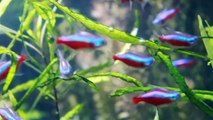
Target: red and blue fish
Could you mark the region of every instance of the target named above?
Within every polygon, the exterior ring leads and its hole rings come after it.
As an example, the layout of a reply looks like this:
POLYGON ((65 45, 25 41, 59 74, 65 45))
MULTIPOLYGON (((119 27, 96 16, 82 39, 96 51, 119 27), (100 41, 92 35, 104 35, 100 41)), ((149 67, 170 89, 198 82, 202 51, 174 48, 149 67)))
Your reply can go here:
POLYGON ((68 79, 70 76, 71 78, 71 76, 73 73, 72 68, 68 61, 64 58, 60 50, 57 51, 57 52, 59 59, 59 64, 60 76, 58 76, 62 79, 68 79))
POLYGON ((178 92, 172 91, 165 89, 156 88, 150 91, 135 97, 133 97, 133 100, 132 98, 134 104, 137 104, 141 102, 145 102, 151 104, 155 106, 164 105, 162 104, 167 104, 177 101, 180 97, 180 93, 178 92))
POLYGON ((67 36, 64 36, 56 38, 56 43, 59 44, 63 44, 68 46, 73 49, 83 49, 88 48, 92 49, 93 48, 97 48, 102 46, 105 45, 105 41, 102 37, 95 35, 92 34, 87 32, 81 31, 83 32, 79 32, 79 33, 67 36))
POLYGON ((198 36, 188 34, 179 32, 177 32, 175 33, 163 35, 158 37, 161 42, 164 42, 176 47, 189 47, 195 44, 199 38, 198 36))
POLYGON ((174 60, 172 62, 173 66, 178 67, 189 67, 194 65, 198 62, 194 59, 188 59, 184 58, 186 59, 182 59, 174 60))
POLYGON ((6 107, 6 104, 4 108, 0 108, 0 117, 4 120, 24 120, 19 116, 11 109, 7 106, 6 107))
POLYGON ((146 67, 151 65, 154 61, 154 58, 153 57, 149 57, 145 56, 147 57, 136 55, 138 54, 130 53, 126 53, 124 54, 114 55, 113 58, 114 60, 118 60, 121 61, 126 64, 133 67, 138 67, 138 68, 142 67, 146 67))
POLYGON ((173 18, 175 15, 176 14, 179 12, 179 8, 175 7, 177 8, 168 9, 170 10, 165 9, 159 13, 158 14, 152 22, 155 26, 156 25, 162 24, 173 18))
MULTIPOLYGON (((10 61, 4 61, 0 63, 0 81, 6 78, 10 69, 10 68, 12 64, 12 62, 10 61)), ((20 65, 20 64, 26 60, 26 57, 23 53, 17 60, 17 69, 20 65)))

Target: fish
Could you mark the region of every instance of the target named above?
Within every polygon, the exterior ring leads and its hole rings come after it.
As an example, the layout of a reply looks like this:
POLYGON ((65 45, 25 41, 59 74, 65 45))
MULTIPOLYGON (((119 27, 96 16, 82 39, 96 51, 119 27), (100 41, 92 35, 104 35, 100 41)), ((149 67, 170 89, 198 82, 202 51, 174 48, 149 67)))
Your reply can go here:
POLYGON ((5 107, 4 108, 0 108, 0 117, 4 120, 24 120, 22 118, 15 113, 12 109, 5 105, 5 107))
POLYGON ((158 37, 161 42, 164 42, 176 47, 189 47, 195 44, 199 38, 198 36, 194 35, 192 35, 180 32, 176 32, 174 33, 162 35, 158 37))
POLYGON ((152 90, 142 94, 138 96, 133 97, 132 100, 134 104, 137 104, 141 102, 145 102, 151 104, 155 106, 159 106, 165 104, 169 104, 176 101, 180 98, 180 92, 172 91, 165 89, 160 88, 156 88, 152 90))
POLYGON ((67 79, 70 78, 70 77, 73 73, 72 68, 68 61, 64 58, 60 50, 58 48, 57 53, 57 54, 59 58, 59 66, 60 74, 59 78, 63 79, 67 79))
POLYGON ((90 33, 88 32, 82 31, 80 32, 72 35, 59 37, 56 38, 56 42, 59 46, 59 44, 63 44, 75 50, 80 49, 85 49, 87 48, 92 49, 100 47, 104 45, 105 45, 105 40, 101 37, 90 33))
POLYGON ((189 59, 185 58, 183 59, 173 60, 172 62, 173 66, 178 67, 189 67, 194 65, 198 62, 194 59, 189 59))
POLYGON ((154 26, 155 25, 158 25, 163 24, 174 17, 175 15, 176 14, 180 11, 178 7, 170 9, 169 10, 165 9, 159 13, 157 15, 152 22, 154 26))
POLYGON ((114 60, 118 60, 121 61, 126 64, 130 66, 139 68, 144 67, 150 66, 154 61, 154 58, 152 57, 139 56, 139 55, 132 53, 123 53, 125 54, 114 55, 113 58, 114 60))
MULTIPOLYGON (((4 61, 0 63, 0 81, 4 80, 7 76, 9 71, 12 64, 12 62, 10 61, 4 61)), ((20 65, 20 64, 26 60, 26 55, 22 54, 17 60, 17 69, 20 65)))

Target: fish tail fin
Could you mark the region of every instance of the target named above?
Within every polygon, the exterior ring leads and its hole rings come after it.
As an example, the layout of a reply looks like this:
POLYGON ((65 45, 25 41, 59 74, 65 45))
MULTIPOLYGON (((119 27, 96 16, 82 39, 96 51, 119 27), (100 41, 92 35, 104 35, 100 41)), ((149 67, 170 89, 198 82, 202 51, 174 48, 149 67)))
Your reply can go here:
POLYGON ((64 57, 63 56, 61 52, 61 50, 57 49, 57 54, 60 59, 64 57))
POLYGON ((25 54, 21 54, 19 58, 18 59, 18 67, 22 62, 26 61, 27 57, 25 54))
POLYGON ((56 44, 60 44, 63 43, 61 39, 59 38, 61 37, 57 37, 56 40, 56 44))
POLYGON ((137 104, 142 101, 142 99, 137 97, 133 97, 132 100, 134 104, 137 104))
POLYGON ((113 60, 118 60, 118 56, 114 55, 113 56, 113 60))
POLYGON ((27 58, 28 57, 24 54, 21 54, 19 60, 20 61, 22 62, 26 60, 27 58))

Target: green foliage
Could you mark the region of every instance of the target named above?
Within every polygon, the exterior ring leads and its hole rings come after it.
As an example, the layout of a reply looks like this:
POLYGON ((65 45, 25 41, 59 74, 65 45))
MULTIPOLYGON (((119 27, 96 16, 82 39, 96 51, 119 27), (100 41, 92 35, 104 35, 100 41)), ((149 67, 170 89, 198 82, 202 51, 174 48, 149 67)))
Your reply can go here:
POLYGON ((0 3, 0 17, 3 15, 6 10, 8 6, 11 2, 13 0, 2 0, 0 3))
POLYGON ((126 82, 134 84, 137 86, 143 86, 143 84, 138 80, 130 76, 124 74, 113 72, 108 72, 104 73, 97 73, 86 76, 89 78, 92 77, 107 76, 110 76, 118 78, 126 82))
POLYGON ((49 30, 50 31, 54 31, 53 28, 54 27, 56 22, 56 18, 55 14, 52 9, 49 5, 49 2, 45 1, 41 2, 32 2, 33 6, 38 13, 44 20, 48 21, 48 23, 47 27, 49 30))
POLYGON ((156 107, 154 120, 160 120, 159 117, 159 113, 157 107, 156 107))
MULTIPOLYGON (((208 36, 212 37, 213 35, 213 27, 208 25, 208 23, 206 22, 208 26, 206 27, 203 26, 202 20, 200 16, 198 16, 199 27, 201 35, 201 36, 205 36, 208 37, 208 36)), ((212 62, 213 56, 213 51, 212 53, 213 49, 212 47, 213 45, 213 38, 203 38, 203 42, 205 46, 207 53, 208 57, 211 59, 210 63, 212 66, 213 68, 213 60, 212 62)))
POLYGON ((61 118, 60 120, 67 120, 73 118, 74 116, 75 115, 80 112, 83 107, 83 105, 82 104, 78 104, 78 105, 68 112, 62 117, 61 118))
MULTIPOLYGON (((87 102, 92 102, 88 100, 93 98, 97 105, 95 107, 101 106, 100 104, 104 104, 100 99, 96 100, 99 92, 101 97, 108 100, 108 95, 104 98, 104 87, 97 87, 96 84, 101 85, 101 79, 106 78, 108 83, 112 83, 113 85, 114 79, 112 78, 117 78, 127 83, 131 83, 132 86, 125 86, 116 90, 116 91, 110 94, 111 97, 123 96, 127 94, 139 91, 144 92, 149 91, 155 87, 151 86, 144 86, 141 79, 137 79, 131 76, 117 72, 107 72, 105 68, 110 71, 110 68, 117 64, 117 62, 106 61, 106 62, 88 68, 77 72, 68 79, 62 80, 58 77, 59 71, 58 59, 54 51, 59 48, 55 43, 54 39, 58 33, 56 22, 57 18, 66 18, 71 26, 75 23, 71 18, 72 18, 89 29, 115 40, 126 43, 123 48, 119 53, 124 53, 130 50, 130 48, 133 44, 142 45, 148 48, 151 54, 155 57, 160 59, 166 66, 170 74, 174 79, 179 88, 164 86, 156 86, 159 87, 166 88, 172 90, 181 92, 181 98, 185 101, 189 100, 191 102, 201 110, 213 118, 213 109, 203 101, 207 100, 213 101, 213 92, 205 90, 191 90, 186 83, 184 76, 173 66, 169 55, 162 53, 165 52, 177 53, 192 56, 210 61, 213 67, 212 38, 207 38, 203 39, 204 44, 208 54, 208 56, 204 55, 188 50, 175 49, 162 45, 156 43, 149 40, 143 40, 136 36, 141 23, 140 18, 140 11, 136 10, 134 11, 135 17, 134 26, 131 34, 125 32, 109 26, 104 25, 90 19, 79 13, 60 4, 61 0, 58 1, 54 0, 43 0, 39 1, 35 0, 31 1, 28 0, 24 2, 23 15, 19 18, 21 23, 18 30, 14 30, 4 25, 0 24, 0 31, 7 35, 11 40, 7 48, 0 46, 0 54, 3 54, 2 60, 6 54, 11 56, 12 65, 6 79, 2 92, 4 95, 0 97, 1 100, 6 100, 9 98, 12 104, 25 119, 39 119, 44 115, 38 111, 34 110, 43 97, 48 102, 55 101, 57 119, 65 120, 72 119, 74 115, 78 114, 85 109, 93 106, 86 106, 87 102), (16 58, 19 57, 15 52, 11 50, 16 44, 16 40, 23 44, 24 48, 29 60, 25 64, 30 68, 40 74, 31 80, 27 80, 27 82, 17 85, 9 90, 9 87, 15 75, 17 64, 16 58), (60 100, 69 93, 68 101, 75 107, 74 108, 68 112, 62 117, 60 117, 59 105, 64 104, 69 104, 64 102, 59 104, 60 100), (23 113, 28 98, 36 94, 30 110, 27 108, 27 113, 23 113), (96 91, 90 91, 79 88, 78 84, 76 86, 72 84, 80 82, 79 81, 85 82, 90 88, 96 91), (62 14, 58 14, 55 12, 57 8, 65 13, 66 15, 62 14), (19 95, 21 92, 25 94, 20 98, 16 99, 15 95, 19 95), (75 95, 78 97, 73 97, 76 92, 83 93, 83 97, 80 95, 75 95), (82 103, 81 99, 85 99, 83 104, 79 104, 79 98, 81 98, 80 103, 82 103), (95 96, 88 98, 87 94, 95 96), (94 78, 100 82, 93 82, 94 78), (32 49, 37 55, 31 52, 32 49), (32 114, 34 116, 28 116, 32 114)), ((198 17, 200 32, 201 30, 201 36, 213 36, 213 30, 211 26, 204 27, 201 18, 198 17)), ((0 17, 3 15, 11 1, 12 0, 2 0, 0 4, 0 17)), ((159 120, 159 116, 156 108, 156 114, 154 120, 159 120)), ((66 54, 69 49, 63 49, 66 54)), ((109 101, 109 106, 114 106, 109 101)), ((113 114, 117 114, 114 110, 113 114)))
POLYGON ((88 84, 89 86, 97 91, 98 91, 98 87, 92 82, 86 78, 82 76, 76 74, 76 76, 80 78, 80 80, 82 80, 88 84))
POLYGON ((19 101, 15 107, 15 109, 19 109, 19 108, 23 103, 31 94, 36 88, 41 81, 48 76, 48 73, 53 66, 58 60, 59 59, 55 59, 52 61, 51 62, 44 70, 40 75, 35 81, 33 84, 33 86, 29 89, 28 90, 25 94, 21 99, 20 101, 19 99, 19 101))
POLYGON ((113 97, 117 96, 121 96, 125 94, 134 92, 139 91, 145 91, 143 92, 149 91, 153 88, 151 87, 138 87, 132 86, 134 87, 129 87, 121 88, 110 94, 112 95, 109 96, 113 97))
POLYGON ((7 91, 11 83, 16 72, 17 65, 17 61, 15 57, 12 55, 11 54, 11 59, 12 65, 11 66, 8 74, 4 85, 3 87, 2 94, 5 94, 7 91))

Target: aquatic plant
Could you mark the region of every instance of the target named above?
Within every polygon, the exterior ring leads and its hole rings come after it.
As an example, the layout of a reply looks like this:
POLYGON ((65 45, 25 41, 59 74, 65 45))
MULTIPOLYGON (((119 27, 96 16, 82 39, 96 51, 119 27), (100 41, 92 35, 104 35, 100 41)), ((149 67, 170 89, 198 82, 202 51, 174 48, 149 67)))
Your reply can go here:
MULTIPOLYGON (((64 103, 61 100, 75 83, 79 83, 83 82, 96 92, 100 92, 102 88, 97 87, 95 83, 99 83, 103 76, 108 78, 107 82, 110 82, 111 77, 116 78, 132 85, 117 89, 115 92, 111 93, 111 97, 120 96, 124 96, 128 93, 132 93, 139 91, 148 93, 152 91, 156 92, 156 88, 165 88, 174 92, 172 93, 178 93, 175 100, 180 97, 179 94, 181 94, 181 99, 191 102, 199 109, 211 117, 213 117, 213 109, 204 101, 206 100, 213 101, 213 92, 204 90, 192 90, 186 83, 184 76, 179 72, 174 64, 171 60, 169 52, 191 56, 206 60, 211 64, 213 59, 212 50, 212 38, 205 37, 208 40, 203 40, 208 54, 207 56, 185 49, 181 50, 168 47, 149 40, 145 40, 134 35, 125 32, 118 29, 107 26, 92 20, 81 14, 61 4, 61 0, 55 1, 57 0, 30 1, 26 0, 23 7, 23 13, 20 19, 20 25, 17 31, 10 28, 4 25, 0 24, 0 31, 11 39, 11 41, 8 46, 0 46, 0 54, 2 54, 2 60, 6 59, 6 55, 11 55, 11 66, 6 78, 2 91, 1 101, 9 99, 13 107, 23 119, 33 119, 34 116, 26 115, 32 113, 43 97, 46 98, 49 103, 54 102, 55 106, 55 113, 53 118, 65 120, 70 119, 82 111, 86 103, 79 101, 77 102, 75 107, 67 106, 66 111, 62 116, 60 105, 64 103), (85 48, 78 44, 74 46, 67 45, 74 49, 71 50, 65 46, 59 46, 60 40, 66 37, 55 37, 57 36, 61 36, 56 27, 56 22, 58 18, 67 19, 72 26, 73 22, 78 22, 85 26, 88 29, 101 35, 109 37, 110 39, 126 43, 123 51, 120 51, 124 53, 129 50, 129 46, 133 45, 137 45, 146 47, 150 55, 148 62, 143 66, 150 66, 154 60, 159 63, 163 63, 166 67, 169 73, 177 84, 178 88, 166 86, 146 85, 139 80, 126 74, 117 72, 101 71, 111 67, 114 65, 112 60, 106 60, 106 62, 82 70, 77 69, 74 73, 75 64, 69 64, 70 61, 74 60, 73 54, 77 54, 76 49, 85 48), (13 88, 9 87, 12 82, 15 82, 15 74, 18 55, 15 51, 12 50, 18 42, 22 44, 28 60, 24 62, 26 66, 38 74, 37 76, 32 79, 26 80, 22 83, 16 84, 13 88), (31 108, 26 107, 30 98, 36 96, 31 103, 31 108), (64 53, 63 57, 60 51, 56 51, 60 49, 64 53), (56 10, 62 11, 64 13, 57 13, 56 10), (20 98, 20 92, 24 93, 20 98), (19 98, 15 96, 19 94, 19 98)), ((199 25, 201 32, 201 36, 213 36, 213 30, 211 26, 203 27, 201 18, 199 16, 199 25)), ((2 0, 0 4, 0 17, 3 15, 11 1, 9 0, 2 0)), ((98 43, 96 41, 92 47, 90 41, 88 47, 86 44, 86 48, 95 48, 106 45, 101 37, 98 43)), ((86 91, 86 88, 84 89, 76 87, 77 91, 86 91)), ((71 38, 76 35, 72 33, 72 35, 67 38, 71 38)), ((85 57, 82 61, 86 61, 89 59, 85 57)), ((28 76, 27 74, 23 73, 23 76, 28 76)), ((42 116, 41 111, 38 116, 42 116)), ((116 55, 113 59, 117 60, 116 55)), ((83 99, 89 99, 88 96, 83 99)), ((91 37, 95 38, 98 36, 93 36, 91 37)), ((166 101, 169 103, 174 101, 166 101)), ((138 27, 136 24, 134 27, 138 27)), ((163 95, 164 98, 167 95, 163 95)), ((92 43, 94 42, 93 38, 92 43)))

